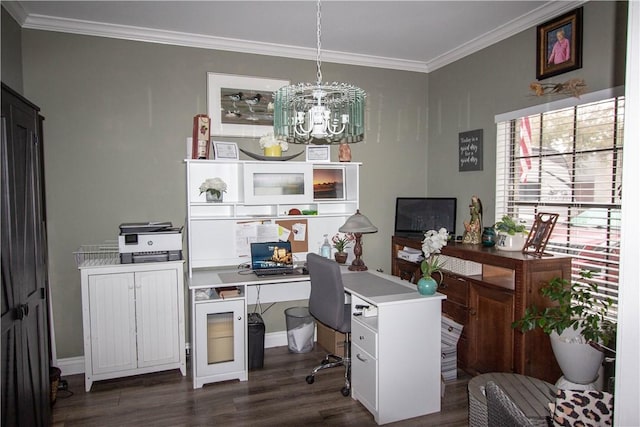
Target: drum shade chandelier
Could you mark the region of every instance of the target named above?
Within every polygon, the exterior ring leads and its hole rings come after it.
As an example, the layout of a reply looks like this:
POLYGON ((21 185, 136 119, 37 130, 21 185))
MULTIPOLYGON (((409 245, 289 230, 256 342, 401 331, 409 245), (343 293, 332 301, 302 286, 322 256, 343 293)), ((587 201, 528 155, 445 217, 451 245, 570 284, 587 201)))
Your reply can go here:
POLYGON ((366 93, 361 89, 350 84, 334 82, 330 84, 322 82, 321 61, 321 5, 317 0, 317 54, 316 58, 317 74, 317 80, 315 84, 309 83, 302 83, 282 87, 274 93, 274 135, 291 143, 307 144, 311 143, 325 145, 337 143, 354 143, 364 140, 364 113, 366 93))

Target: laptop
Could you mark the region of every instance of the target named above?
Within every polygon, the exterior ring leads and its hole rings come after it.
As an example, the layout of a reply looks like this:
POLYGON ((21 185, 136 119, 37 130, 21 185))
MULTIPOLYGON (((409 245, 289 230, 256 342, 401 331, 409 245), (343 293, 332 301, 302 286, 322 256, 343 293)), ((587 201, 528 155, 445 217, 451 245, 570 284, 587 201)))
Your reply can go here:
POLYGON ((251 243, 251 267, 255 274, 259 277, 274 275, 292 274, 295 272, 293 262, 293 256, 290 241, 279 241, 277 242, 267 242, 251 243))

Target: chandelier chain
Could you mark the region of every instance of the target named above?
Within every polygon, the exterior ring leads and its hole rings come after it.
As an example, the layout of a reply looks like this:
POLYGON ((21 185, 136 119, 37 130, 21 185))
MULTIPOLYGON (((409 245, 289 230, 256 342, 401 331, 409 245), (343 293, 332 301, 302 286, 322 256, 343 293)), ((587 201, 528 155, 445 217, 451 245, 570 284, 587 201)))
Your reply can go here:
POLYGON ((316 59, 317 67, 317 82, 319 86, 322 82, 321 61, 320 51, 321 53, 321 4, 320 0, 318 0, 317 3, 317 55, 316 59))

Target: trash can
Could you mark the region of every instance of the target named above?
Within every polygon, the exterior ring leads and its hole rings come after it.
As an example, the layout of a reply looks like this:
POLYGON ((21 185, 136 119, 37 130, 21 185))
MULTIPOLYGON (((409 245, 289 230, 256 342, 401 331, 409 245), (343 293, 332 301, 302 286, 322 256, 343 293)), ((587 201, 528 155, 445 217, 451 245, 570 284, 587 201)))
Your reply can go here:
POLYGON ((313 341, 315 325, 313 317, 309 313, 308 307, 293 307, 285 309, 288 345, 289 351, 295 353, 305 353, 311 351, 314 345, 313 341))
POLYGON ((250 370, 263 368, 264 358, 265 325, 262 316, 258 313, 250 313, 248 316, 248 369, 250 370))

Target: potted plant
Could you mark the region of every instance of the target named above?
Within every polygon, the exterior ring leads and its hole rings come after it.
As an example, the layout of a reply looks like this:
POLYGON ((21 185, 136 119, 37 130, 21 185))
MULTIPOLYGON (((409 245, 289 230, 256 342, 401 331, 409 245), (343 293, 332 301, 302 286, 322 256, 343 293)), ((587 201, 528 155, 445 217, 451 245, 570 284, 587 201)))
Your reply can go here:
POLYGON ((341 264, 345 263, 349 255, 344 251, 355 239, 352 233, 336 233, 332 238, 333 246, 337 251, 334 255, 336 261, 341 264))
POLYGON ((438 255, 441 251, 442 247, 446 246, 449 236, 448 231, 442 227, 439 231, 431 230, 425 232, 422 244, 422 250, 425 257, 420 266, 422 275, 417 284, 419 292, 424 295, 430 295, 435 294, 438 284, 432 276, 435 273, 439 273, 442 281, 441 269, 443 264, 439 259, 438 255))
POLYGON ((282 152, 288 150, 288 144, 286 140, 275 137, 273 133, 268 133, 260 138, 259 143, 260 147, 264 150, 264 155, 271 157, 280 157, 282 152))
POLYGON ((528 307, 522 318, 514 322, 511 326, 525 332, 539 328, 550 337, 553 352, 566 380, 578 384, 589 384, 595 381, 604 357, 603 349, 610 345, 615 338, 616 324, 607 317, 614 302, 609 298, 602 299, 598 298, 598 286, 592 279, 592 273, 588 271, 581 271, 581 280, 573 283, 566 279, 554 278, 540 288, 541 294, 553 301, 554 305, 541 309, 535 306, 528 307))
POLYGON ((206 193, 206 200, 209 202, 222 202, 222 193, 227 191, 227 185, 221 178, 218 177, 214 178, 208 178, 199 186, 200 194, 206 193))
POLYGON ((504 215, 501 220, 495 223, 494 228, 498 234, 496 245, 498 249, 506 251, 521 251, 525 243, 527 231, 525 225, 521 223, 517 223, 514 219, 507 215, 504 215))

